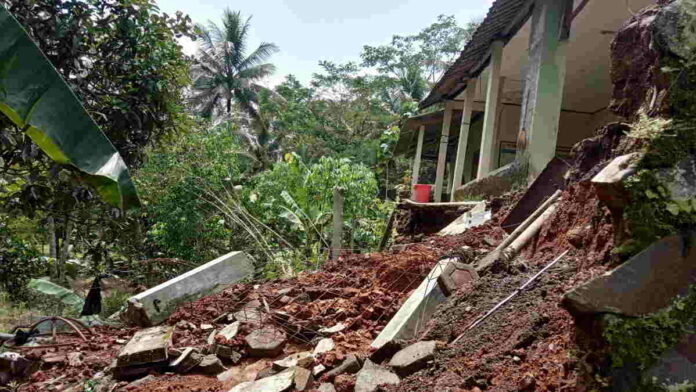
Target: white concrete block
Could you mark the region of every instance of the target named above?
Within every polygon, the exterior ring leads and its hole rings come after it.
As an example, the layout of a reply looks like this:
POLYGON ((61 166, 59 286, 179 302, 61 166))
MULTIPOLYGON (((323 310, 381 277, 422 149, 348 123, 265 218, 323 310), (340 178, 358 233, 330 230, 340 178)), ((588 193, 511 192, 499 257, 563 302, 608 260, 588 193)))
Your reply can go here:
POLYGON ((385 344, 395 339, 410 339, 416 337, 417 333, 422 329, 435 311, 438 305, 446 300, 446 296, 438 286, 437 279, 449 263, 456 262, 456 259, 446 259, 438 262, 428 275, 401 307, 373 342, 371 346, 376 349, 380 348, 385 344))
POLYGON ((200 266, 177 277, 147 290, 127 300, 126 309, 121 318, 128 323, 142 326, 146 326, 158 324, 168 317, 180 303, 192 301, 221 289, 227 285, 235 283, 253 275, 254 269, 252 262, 244 252, 234 251, 200 266))

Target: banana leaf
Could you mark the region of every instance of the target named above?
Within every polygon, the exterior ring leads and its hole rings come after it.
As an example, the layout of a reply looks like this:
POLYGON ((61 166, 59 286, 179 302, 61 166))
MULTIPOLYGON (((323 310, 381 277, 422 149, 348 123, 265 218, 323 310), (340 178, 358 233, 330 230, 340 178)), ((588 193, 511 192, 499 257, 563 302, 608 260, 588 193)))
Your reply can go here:
POLYGON ((19 23, 4 7, 0 4, 0 111, 22 130, 54 161, 77 168, 86 182, 94 186, 102 198, 111 205, 125 209, 139 206, 138 196, 124 161, 112 144, 89 115, 77 97, 19 23))
POLYGON ((45 279, 31 279, 27 286, 29 288, 43 294, 55 297, 67 306, 71 307, 77 314, 79 314, 84 304, 84 299, 72 291, 45 279))

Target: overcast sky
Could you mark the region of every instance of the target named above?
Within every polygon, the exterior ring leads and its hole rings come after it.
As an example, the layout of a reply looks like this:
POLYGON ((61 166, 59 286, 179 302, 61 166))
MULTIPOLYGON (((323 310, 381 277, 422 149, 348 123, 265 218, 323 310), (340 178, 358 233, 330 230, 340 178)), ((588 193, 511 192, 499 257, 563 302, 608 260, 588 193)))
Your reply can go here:
MULTIPOLYGON (((351 0, 347 1, 325 0, 255 0, 240 2, 217 0, 156 0, 162 11, 172 14, 179 9, 188 15, 197 23, 205 23, 209 20, 218 22, 224 9, 240 10, 243 14, 252 16, 251 43, 254 47, 261 41, 274 42, 281 50, 271 60, 278 68, 268 84, 276 84, 288 74, 293 74, 306 83, 313 73, 318 71, 318 60, 328 60, 338 62, 357 60, 363 44, 375 45, 388 43, 394 34, 412 34, 433 23, 439 14, 454 15, 461 26, 470 20, 484 17, 493 0, 351 0)), ((187 54, 195 51, 195 46, 189 42, 183 42, 187 54)))

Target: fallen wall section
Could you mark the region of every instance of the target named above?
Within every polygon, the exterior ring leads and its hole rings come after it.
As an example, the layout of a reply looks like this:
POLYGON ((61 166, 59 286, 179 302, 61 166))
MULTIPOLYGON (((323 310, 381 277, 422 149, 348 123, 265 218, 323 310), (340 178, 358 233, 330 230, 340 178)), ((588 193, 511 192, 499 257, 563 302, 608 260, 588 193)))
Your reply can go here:
POLYGON ((144 327, 155 325, 161 322, 171 314, 178 304, 200 298, 222 288, 222 286, 235 283, 253 275, 254 269, 253 264, 248 256, 244 252, 235 251, 222 256, 170 280, 145 291, 128 299, 126 303, 126 309, 121 315, 121 319, 128 324, 144 327))
POLYGON ((438 305, 446 300, 446 295, 443 293, 438 284, 438 278, 445 270, 448 264, 456 262, 456 259, 446 259, 438 262, 428 275, 418 287, 403 304, 398 311, 372 343, 372 347, 378 349, 388 343, 398 339, 409 339, 415 337, 420 329, 424 327, 427 322, 435 311, 438 305))

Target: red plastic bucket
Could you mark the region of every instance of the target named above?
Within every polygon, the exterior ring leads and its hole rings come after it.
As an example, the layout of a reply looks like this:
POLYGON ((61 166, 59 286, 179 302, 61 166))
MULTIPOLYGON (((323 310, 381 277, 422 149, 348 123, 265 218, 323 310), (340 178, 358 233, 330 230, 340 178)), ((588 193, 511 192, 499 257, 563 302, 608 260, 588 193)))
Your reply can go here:
POLYGON ((428 184, 415 184, 413 187, 413 197, 414 201, 424 203, 428 203, 430 200, 430 194, 432 186, 428 184))

